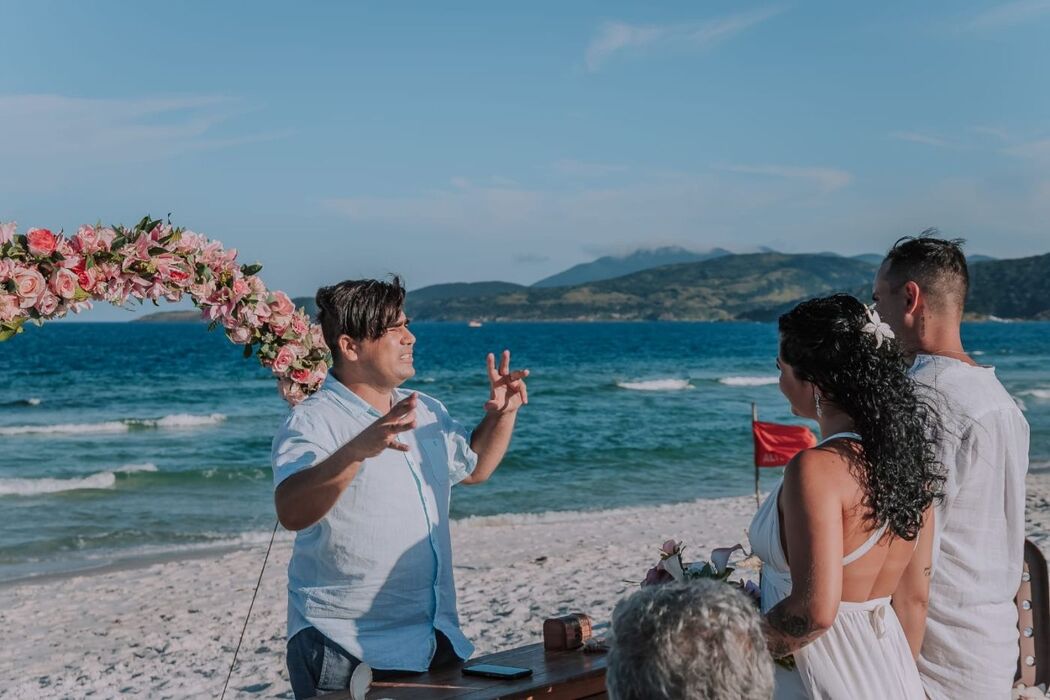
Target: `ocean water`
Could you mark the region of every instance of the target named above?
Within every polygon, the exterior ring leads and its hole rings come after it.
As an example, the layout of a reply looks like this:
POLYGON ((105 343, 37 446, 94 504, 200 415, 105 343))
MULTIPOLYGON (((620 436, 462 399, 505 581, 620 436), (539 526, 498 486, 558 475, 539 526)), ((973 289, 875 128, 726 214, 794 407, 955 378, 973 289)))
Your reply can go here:
MULTIPOLYGON (((119 559, 266 539, 275 521, 269 460, 271 436, 287 410, 269 373, 216 332, 197 324, 64 324, 33 328, 0 346, 0 581, 98 566, 119 559)), ((463 324, 415 323, 417 376, 406 385, 441 399, 456 418, 472 426, 480 418, 487 395, 484 354, 511 348, 514 367, 529 367, 530 404, 521 414, 511 452, 489 483, 454 490, 452 516, 595 509, 751 493, 753 486, 750 403, 757 402, 762 419, 795 422, 777 388, 775 325, 754 323, 653 323, 502 323, 472 329, 463 324)), ((1032 428, 1032 470, 1050 469, 1050 323, 983 323, 964 326, 964 341, 982 363, 995 365, 1002 381, 1023 407, 1032 428)), ((763 470, 766 488, 781 470, 763 470)))

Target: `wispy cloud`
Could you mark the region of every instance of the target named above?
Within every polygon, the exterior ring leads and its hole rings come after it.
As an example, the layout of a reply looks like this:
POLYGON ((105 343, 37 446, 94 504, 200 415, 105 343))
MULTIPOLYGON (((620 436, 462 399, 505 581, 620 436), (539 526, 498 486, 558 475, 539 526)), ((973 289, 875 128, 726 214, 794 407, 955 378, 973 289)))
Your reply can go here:
POLYGON ((573 159, 560 159, 553 164, 553 169, 559 174, 573 177, 596 178, 622 173, 628 170, 627 166, 605 163, 586 162, 573 159))
POLYGON ((1050 163, 1050 139, 1042 139, 1017 144, 1009 147, 1003 151, 1007 154, 1015 157, 1045 161, 1050 163))
POLYGON ((959 146, 941 137, 922 133, 907 131, 895 131, 888 134, 891 139, 921 144, 941 148, 956 148, 959 146))
POLYGON ((644 25, 619 22, 607 22, 602 25, 587 47, 585 54, 585 64, 588 71, 595 72, 613 56, 626 51, 648 47, 689 47, 697 49, 708 47, 732 37, 781 13, 782 8, 768 7, 747 12, 743 12, 698 23, 687 23, 660 25, 644 25))
POLYGON ((853 176, 848 172, 840 169, 827 167, 807 167, 776 165, 729 165, 719 168, 723 170, 738 173, 805 181, 816 185, 822 193, 828 193, 845 187, 852 182, 853 176))
POLYGON ((983 31, 1009 27, 1031 21, 1050 14, 1050 0, 1017 0, 996 5, 975 15, 968 17, 959 23, 958 28, 967 31, 983 31))
POLYGON ((191 151, 215 149, 276 138, 278 134, 259 134, 223 135, 219 127, 245 111, 237 99, 220 96, 195 96, 166 98, 96 99, 47 94, 0 96, 0 114, 4 114, 4 127, 0 132, 0 158, 27 165, 61 162, 65 168, 89 164, 93 158, 103 158, 107 163, 124 162, 143 162, 191 151))
POLYGON ((973 132, 980 135, 994 138, 1000 141, 1007 142, 1012 140, 1012 135, 1007 130, 995 127, 985 126, 975 126, 970 129, 973 132))

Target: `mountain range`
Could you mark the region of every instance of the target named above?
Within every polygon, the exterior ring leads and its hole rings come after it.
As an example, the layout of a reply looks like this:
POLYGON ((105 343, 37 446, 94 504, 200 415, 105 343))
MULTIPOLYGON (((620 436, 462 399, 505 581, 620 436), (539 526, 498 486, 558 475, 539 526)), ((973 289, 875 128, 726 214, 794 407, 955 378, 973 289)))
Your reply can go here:
MULTIPOLYGON (((715 320, 772 320, 801 300, 835 292, 849 292, 867 301, 881 255, 869 254, 845 257, 833 253, 787 254, 771 251, 738 255, 720 248, 700 253, 679 248, 658 248, 620 257, 609 256, 571 268, 529 286, 499 281, 437 284, 409 292, 405 309, 414 319, 447 321, 642 320, 710 321, 715 320)), ((967 304, 968 318, 1050 319, 1050 254, 1007 260, 975 256, 970 258, 971 290, 967 304)), ((150 322, 196 320, 198 311, 175 311, 150 314, 138 320, 150 322)), ((293 301, 313 316, 316 311, 312 297, 297 297, 293 301)))

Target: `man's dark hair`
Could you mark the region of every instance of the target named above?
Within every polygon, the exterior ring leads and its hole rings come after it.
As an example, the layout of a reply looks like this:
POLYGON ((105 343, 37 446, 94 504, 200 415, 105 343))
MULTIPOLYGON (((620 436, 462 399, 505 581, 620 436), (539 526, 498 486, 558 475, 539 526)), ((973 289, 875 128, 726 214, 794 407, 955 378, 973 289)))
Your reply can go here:
POLYGON ((335 355, 340 335, 346 335, 356 340, 374 340, 380 338, 388 328, 396 324, 403 308, 406 293, 400 277, 394 276, 390 282, 369 279, 365 280, 348 280, 319 289, 315 298, 318 309, 317 319, 321 326, 326 343, 335 355))
POLYGON ((964 239, 943 239, 937 237, 937 229, 932 228, 924 231, 917 237, 908 236, 898 239, 885 257, 886 276, 891 285, 898 287, 909 281, 915 281, 937 310, 944 310, 950 308, 962 309, 969 289, 969 277, 966 259, 962 249, 964 239))

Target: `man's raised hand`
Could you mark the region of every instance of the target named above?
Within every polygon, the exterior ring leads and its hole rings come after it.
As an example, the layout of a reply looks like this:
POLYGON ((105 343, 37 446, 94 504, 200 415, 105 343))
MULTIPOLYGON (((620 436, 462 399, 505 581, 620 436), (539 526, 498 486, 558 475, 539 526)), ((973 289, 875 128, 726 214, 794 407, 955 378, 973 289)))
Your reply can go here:
POLYGON ((530 374, 528 369, 510 372, 510 350, 503 350, 500 365, 497 370, 495 362, 495 356, 491 353, 487 355, 487 370, 490 382, 490 398, 484 407, 487 413, 512 413, 528 402, 527 388, 524 379, 530 374))
POLYGON ((352 439, 350 444, 354 446, 356 461, 360 461, 377 456, 388 448, 406 452, 410 450, 409 445, 398 441, 397 436, 401 433, 415 428, 415 413, 417 394, 414 392, 393 406, 389 412, 377 420, 352 439))

